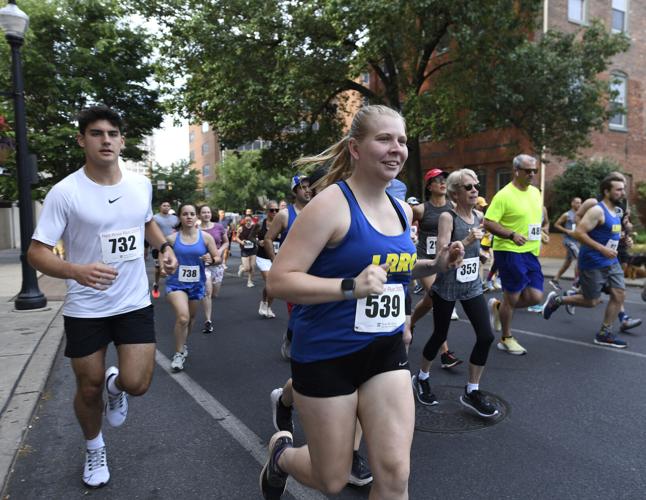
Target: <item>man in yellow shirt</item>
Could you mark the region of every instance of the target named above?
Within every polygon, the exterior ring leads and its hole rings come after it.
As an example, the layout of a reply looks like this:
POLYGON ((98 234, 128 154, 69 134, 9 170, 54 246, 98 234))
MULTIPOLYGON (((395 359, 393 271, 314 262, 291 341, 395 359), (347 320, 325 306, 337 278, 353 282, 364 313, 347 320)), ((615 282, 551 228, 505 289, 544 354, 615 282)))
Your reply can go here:
POLYGON ((537 160, 529 155, 522 154, 515 157, 513 161, 513 180, 494 196, 485 216, 485 229, 495 235, 493 248, 504 293, 502 302, 494 298, 490 299, 488 305, 493 328, 503 332, 497 348, 510 354, 521 355, 527 351, 511 335, 511 324, 514 308, 525 308, 542 302, 544 279, 538 257, 540 250, 542 226, 549 222, 543 219, 541 192, 531 184, 537 173, 537 160))

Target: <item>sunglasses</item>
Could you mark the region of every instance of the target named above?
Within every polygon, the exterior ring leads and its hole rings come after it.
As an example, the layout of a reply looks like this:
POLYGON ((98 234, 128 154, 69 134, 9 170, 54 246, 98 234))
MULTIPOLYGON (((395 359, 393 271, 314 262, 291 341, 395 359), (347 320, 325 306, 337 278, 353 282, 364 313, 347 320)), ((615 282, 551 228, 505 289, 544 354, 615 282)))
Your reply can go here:
POLYGON ((269 207, 268 212, 275 213, 279 212, 279 209, 277 208, 270 208, 269 207))
POLYGON ((479 183, 474 183, 476 184, 471 184, 463 185, 462 187, 468 192, 475 188, 475 189, 479 191, 481 186, 479 183))
POLYGON ((538 170, 537 168, 520 168, 519 170, 523 171, 528 174, 531 173, 535 174, 539 171, 538 170))
POLYGON ((431 178, 431 183, 444 184, 447 182, 446 179, 447 178, 443 176, 439 176, 432 179, 431 178))

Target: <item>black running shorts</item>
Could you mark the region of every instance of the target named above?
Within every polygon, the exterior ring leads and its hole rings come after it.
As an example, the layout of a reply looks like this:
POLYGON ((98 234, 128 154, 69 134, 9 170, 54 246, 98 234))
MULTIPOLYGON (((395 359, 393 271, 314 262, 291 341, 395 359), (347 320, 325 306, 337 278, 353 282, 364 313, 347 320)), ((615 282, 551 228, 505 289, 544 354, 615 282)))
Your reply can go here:
POLYGON ((291 363, 293 387, 300 394, 310 397, 331 397, 352 394, 365 382, 376 375, 390 371, 409 369, 408 359, 401 333, 395 335, 378 337, 369 345, 361 350, 342 357, 307 363, 298 363, 292 359, 291 363))
POLYGON ((155 338, 153 306, 151 305, 144 308, 126 313, 108 317, 96 318, 79 318, 64 316, 64 326, 66 337, 65 357, 78 358, 87 356, 96 352, 111 342, 117 346, 123 344, 132 344, 155 343, 155 338))

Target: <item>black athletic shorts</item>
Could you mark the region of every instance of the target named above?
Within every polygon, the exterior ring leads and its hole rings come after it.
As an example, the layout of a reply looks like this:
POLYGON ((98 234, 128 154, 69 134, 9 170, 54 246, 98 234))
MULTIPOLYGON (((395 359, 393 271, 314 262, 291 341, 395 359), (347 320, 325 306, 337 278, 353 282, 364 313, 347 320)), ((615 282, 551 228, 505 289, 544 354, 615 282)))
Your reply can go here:
POLYGON ((154 326, 153 305, 144 308, 126 313, 108 317, 96 318, 79 318, 64 316, 64 326, 66 337, 65 357, 78 358, 87 356, 96 352, 111 342, 117 346, 123 344, 156 343, 154 326))
POLYGON ((401 333, 395 335, 378 337, 369 345, 361 350, 342 357, 307 363, 298 363, 292 359, 291 363, 293 387, 298 393, 310 397, 331 397, 352 394, 364 383, 374 376, 385 372, 405 369, 409 369, 408 359, 401 333))

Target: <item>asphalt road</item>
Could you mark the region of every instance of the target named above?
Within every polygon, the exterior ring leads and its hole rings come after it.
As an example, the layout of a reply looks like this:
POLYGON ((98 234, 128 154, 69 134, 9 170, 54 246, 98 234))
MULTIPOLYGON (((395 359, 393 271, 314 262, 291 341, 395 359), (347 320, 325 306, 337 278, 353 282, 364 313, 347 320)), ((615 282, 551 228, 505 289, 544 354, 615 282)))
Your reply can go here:
MULTIPOLYGON (((591 310, 578 309, 574 318, 559 309, 549 322, 533 312, 517 311, 514 322, 516 338, 529 350, 527 356, 512 356, 492 348, 481 387, 500 403, 503 414, 496 422, 485 423, 465 412, 456 401, 466 380, 466 363, 446 372, 437 365, 431 370, 431 382, 441 401, 437 407, 417 407, 417 429, 413 440, 410 498, 477 499, 642 499, 646 497, 646 450, 644 370, 646 366, 646 325, 624 336, 630 347, 622 351, 596 346, 592 342, 604 308, 591 310)), ((123 428, 104 428, 112 480, 106 487, 91 492, 82 486, 83 441, 72 410, 74 383, 68 360, 60 353, 7 487, 10 499, 60 498, 159 499, 181 498, 260 499, 257 481, 264 455, 263 447, 273 432, 268 394, 289 376, 289 365, 280 359, 279 346, 288 319, 284 303, 275 303, 276 320, 261 319, 257 313, 261 284, 258 274, 255 288, 247 289, 244 280, 227 273, 220 297, 214 301, 215 335, 202 335, 200 315, 189 343, 189 357, 183 375, 169 374, 168 365, 173 352, 173 314, 163 297, 155 302, 159 354, 153 384, 146 396, 130 399, 130 414, 123 428)), ((467 360, 475 337, 467 321, 454 321, 449 336, 450 347, 462 359, 467 360)), ((419 324, 410 354, 412 368, 417 371, 423 345, 433 329, 430 315, 419 324)), ((627 293, 627 310, 635 317, 646 316, 646 307, 635 288, 627 293)), ((290 481, 288 498, 325 498, 290 481)), ((368 499, 369 488, 347 487, 336 499, 368 499)), ((297 420, 296 444, 303 443, 304 437, 297 420)), ((236 271, 236 258, 230 260, 229 272, 236 271)))

